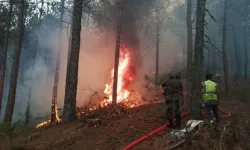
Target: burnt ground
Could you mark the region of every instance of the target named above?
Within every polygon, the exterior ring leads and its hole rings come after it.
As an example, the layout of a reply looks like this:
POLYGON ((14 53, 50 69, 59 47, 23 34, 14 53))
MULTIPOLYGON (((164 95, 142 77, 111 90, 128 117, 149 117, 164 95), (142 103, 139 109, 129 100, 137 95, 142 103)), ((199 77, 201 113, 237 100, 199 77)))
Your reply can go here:
MULTIPOLYGON (((112 120, 101 119, 101 125, 94 127, 85 128, 80 125, 84 123, 80 120, 67 124, 60 124, 45 128, 39 129, 28 129, 20 131, 14 136, 14 146, 20 149, 34 150, 65 150, 69 149, 73 150, 77 149, 84 150, 117 150, 121 149, 130 143, 158 128, 166 123, 165 116, 165 111, 166 107, 164 103, 146 105, 136 108, 132 108, 128 110, 127 114, 118 119, 110 119, 112 120)), ((232 113, 231 117, 223 120, 220 126, 215 128, 210 126, 206 126, 197 137, 190 138, 187 142, 179 146, 177 149, 241 149, 248 149, 248 142, 243 142, 248 140, 248 134, 250 129, 248 123, 250 121, 249 110, 248 111, 249 105, 245 103, 240 103, 240 102, 231 100, 231 101, 222 102, 221 106, 227 111, 232 113), (223 125, 230 123, 225 128, 225 132, 223 125)), ((132 148, 133 149, 143 149, 147 150, 158 149, 166 149, 167 145, 166 134, 168 133, 168 129, 164 129, 153 136, 149 138, 132 148)), ((0 143, 0 149, 10 149, 9 138, 6 136, 2 135, 0 143)), ((184 122, 190 118, 190 116, 186 116, 183 121, 184 122)))

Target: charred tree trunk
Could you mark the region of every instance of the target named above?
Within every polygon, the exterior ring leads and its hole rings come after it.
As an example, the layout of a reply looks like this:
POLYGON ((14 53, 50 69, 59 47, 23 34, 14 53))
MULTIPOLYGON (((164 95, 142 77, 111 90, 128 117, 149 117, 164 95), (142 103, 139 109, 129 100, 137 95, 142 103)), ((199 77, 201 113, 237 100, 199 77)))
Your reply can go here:
POLYGON ((76 119, 76 102, 77 90, 78 74, 79 54, 80 50, 81 24, 82 10, 83 0, 74 0, 74 5, 72 17, 72 24, 71 29, 72 27, 72 33, 71 38, 72 36, 71 42, 71 46, 68 58, 67 71, 66 80, 65 95, 64 102, 63 117, 63 121, 66 122, 72 121, 76 119))
POLYGON ((224 3, 224 8, 223 23, 223 31, 222 40, 223 44, 222 42, 223 59, 223 66, 224 74, 225 90, 225 95, 227 98, 228 94, 228 88, 229 90, 228 83, 228 65, 227 46, 226 48, 227 42, 227 36, 226 38, 227 34, 226 36, 227 32, 227 24, 226 26, 227 20, 227 0, 225 0, 224 3))
POLYGON ((58 45, 59 47, 57 51, 57 57, 55 74, 54 81, 53 89, 52 102, 51 119, 51 123, 56 121, 56 114, 57 116, 56 112, 57 96, 57 92, 59 76, 60 62, 60 57, 61 51, 60 53, 61 47, 61 40, 62 42, 61 37, 63 36, 62 33, 63 24, 64 8, 65 0, 61 0, 60 16, 59 33, 59 42, 58 40, 59 45, 58 45))
POLYGON ((10 83, 9 91, 8 96, 8 100, 5 113, 4 119, 3 121, 10 124, 11 123, 14 109, 16 93, 17 80, 18 76, 18 72, 20 57, 22 45, 23 38, 24 34, 25 12, 25 1, 23 0, 21 0, 19 4, 18 24, 18 29, 16 37, 16 43, 13 60, 12 67, 10 83))
POLYGON ((248 39, 247 34, 247 24, 246 26, 247 23, 246 16, 244 16, 244 42, 245 56, 244 72, 244 79, 247 80, 248 74, 248 52, 247 37, 248 39))
POLYGON ((155 87, 158 87, 156 86, 157 84, 159 73, 159 46, 160 42, 159 40, 160 36, 159 29, 159 5, 157 2, 156 15, 156 61, 155 76, 155 87))
POLYGON ((120 43, 121 31, 122 15, 124 4, 124 0, 120 0, 119 14, 118 18, 117 29, 116 46, 115 54, 114 69, 113 86, 112 100, 112 104, 115 105, 117 102, 117 88, 118 72, 119 61, 120 49, 120 43))
POLYGON ((1 114, 2 106, 2 102, 3 94, 4 84, 6 72, 7 57, 7 53, 9 41, 9 33, 11 25, 12 14, 13 10, 13 0, 9 0, 9 6, 8 19, 6 25, 6 30, 4 42, 3 53, 3 58, 1 63, 0 61, 0 63, 2 66, 0 69, 2 68, 2 70, 0 70, 0 116, 1 114))
POLYGON ((193 0, 187 0, 187 15, 186 19, 187 29, 187 75, 190 76, 190 69, 192 65, 193 57, 193 44, 192 29, 192 10, 193 0))
POLYGON ((192 116, 196 119, 200 118, 201 113, 200 104, 200 90, 202 78, 201 80, 202 73, 202 69, 201 68, 203 59, 204 39, 204 32, 205 12, 205 4, 206 0, 198 0, 197 3, 197 14, 196 27, 195 44, 195 48, 194 57, 193 68, 194 66, 192 73, 192 79, 193 83, 192 84, 192 111, 192 116))
MULTIPOLYGON (((34 72, 35 67, 37 58, 37 54, 39 47, 39 38, 41 25, 42 21, 43 7, 44 1, 42 0, 41 3, 41 5, 39 17, 38 29, 36 37, 36 42, 34 53, 35 54, 34 59, 32 66, 32 71, 34 72)), ((30 106, 32 95, 33 90, 32 88, 34 80, 33 78, 33 74, 32 73, 32 78, 30 83, 29 88, 28 98, 26 110, 25 123, 26 125, 29 124, 30 116, 30 106)))

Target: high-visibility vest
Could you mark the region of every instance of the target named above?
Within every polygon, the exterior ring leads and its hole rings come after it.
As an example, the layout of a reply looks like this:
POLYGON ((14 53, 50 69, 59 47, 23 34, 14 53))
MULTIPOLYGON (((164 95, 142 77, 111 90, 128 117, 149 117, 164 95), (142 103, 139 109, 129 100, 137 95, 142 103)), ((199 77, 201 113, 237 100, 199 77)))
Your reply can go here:
POLYGON ((204 91, 203 96, 203 100, 206 101, 217 101, 217 96, 216 92, 217 88, 217 84, 214 82, 210 80, 208 80, 202 83, 203 85, 203 91, 204 89, 203 93, 204 91))

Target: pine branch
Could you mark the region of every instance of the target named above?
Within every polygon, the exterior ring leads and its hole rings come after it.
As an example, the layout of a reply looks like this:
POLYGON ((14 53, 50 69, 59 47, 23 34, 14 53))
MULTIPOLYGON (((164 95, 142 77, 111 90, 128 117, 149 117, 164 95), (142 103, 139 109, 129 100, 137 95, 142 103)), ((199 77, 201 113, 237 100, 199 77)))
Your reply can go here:
POLYGON ((207 13, 208 12, 209 15, 211 19, 215 21, 216 22, 217 22, 215 18, 213 16, 206 7, 205 9, 207 13))
POLYGON ((211 38, 205 34, 203 35, 208 39, 210 43, 212 43, 211 40, 211 38))

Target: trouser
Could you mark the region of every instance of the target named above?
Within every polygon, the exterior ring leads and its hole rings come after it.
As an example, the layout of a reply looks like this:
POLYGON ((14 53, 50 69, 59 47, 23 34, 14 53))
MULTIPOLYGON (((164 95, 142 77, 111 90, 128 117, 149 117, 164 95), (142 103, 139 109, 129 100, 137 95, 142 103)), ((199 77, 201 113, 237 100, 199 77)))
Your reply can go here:
POLYGON ((176 123, 177 126, 180 126, 181 122, 181 115, 179 105, 179 100, 168 100, 166 101, 167 107, 167 118, 169 122, 170 126, 173 126, 173 115, 174 117, 173 113, 175 113, 176 123))
POLYGON ((209 121, 213 120, 213 117, 211 112, 213 112, 213 114, 215 118, 217 125, 219 122, 219 114, 218 103, 205 103, 205 109, 207 118, 209 121))

